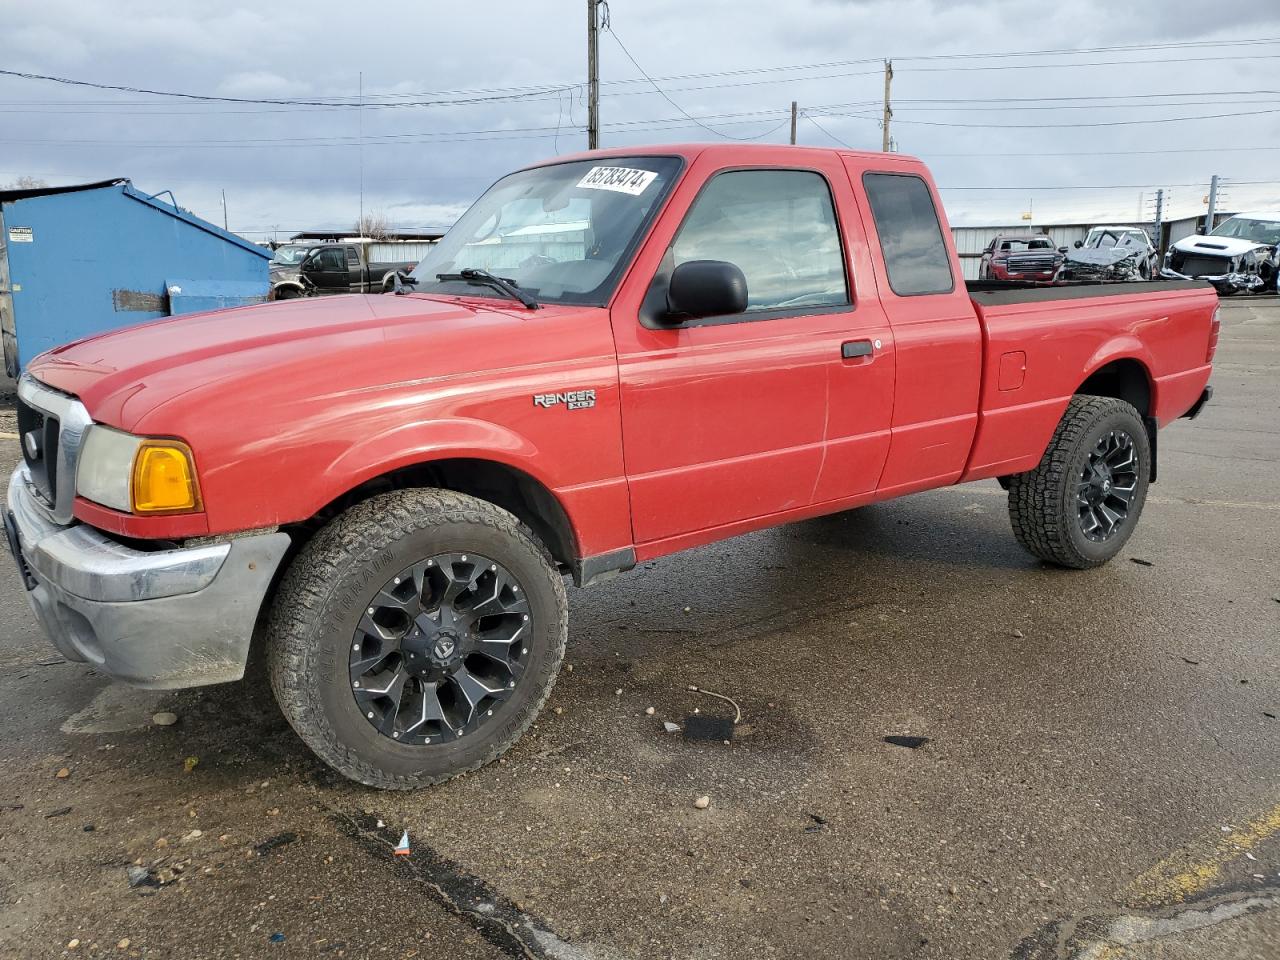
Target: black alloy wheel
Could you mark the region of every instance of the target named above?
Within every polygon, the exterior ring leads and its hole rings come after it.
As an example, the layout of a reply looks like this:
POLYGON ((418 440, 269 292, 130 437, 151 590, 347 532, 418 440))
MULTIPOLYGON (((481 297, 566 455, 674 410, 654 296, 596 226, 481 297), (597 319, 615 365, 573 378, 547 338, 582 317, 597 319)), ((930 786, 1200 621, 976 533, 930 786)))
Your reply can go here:
POLYGON ((353 695, 366 720, 385 736, 406 744, 446 743, 473 732, 498 712, 525 672, 529 651, 524 639, 531 630, 530 607, 520 583, 505 567, 479 554, 439 554, 404 569, 385 583, 369 604, 353 636, 349 665, 353 695))
POLYGON ((1077 500, 1081 529, 1087 539, 1099 543, 1106 542, 1122 529, 1129 517, 1129 508, 1138 486, 1138 459, 1133 438, 1125 430, 1113 430, 1101 437, 1086 459, 1077 488, 1077 500))

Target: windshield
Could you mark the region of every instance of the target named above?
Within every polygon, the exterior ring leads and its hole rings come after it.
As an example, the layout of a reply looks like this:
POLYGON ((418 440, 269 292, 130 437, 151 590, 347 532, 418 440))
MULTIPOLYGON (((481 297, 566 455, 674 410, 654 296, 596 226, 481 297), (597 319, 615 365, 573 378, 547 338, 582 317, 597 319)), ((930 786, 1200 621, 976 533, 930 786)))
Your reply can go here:
POLYGON ((272 263, 288 265, 297 265, 312 247, 303 245, 296 246, 283 246, 275 250, 272 257, 272 263))
POLYGON ((1280 221, 1255 219, 1242 217, 1232 217, 1214 229, 1210 235, 1214 236, 1239 238, 1263 244, 1273 245, 1280 244, 1280 221))
POLYGON ((1001 239, 997 244, 996 249, 1001 252, 1020 252, 1028 250, 1037 250, 1052 249, 1052 242, 1047 237, 1032 237, 1028 238, 1009 238, 1001 239))
POLYGON ((457 281, 437 281, 437 274, 456 274, 467 268, 484 270, 511 281, 541 302, 604 305, 631 252, 678 174, 682 161, 672 157, 628 157, 557 164, 519 171, 500 180, 473 205, 413 271, 417 292, 441 292, 501 298, 501 291, 457 281))

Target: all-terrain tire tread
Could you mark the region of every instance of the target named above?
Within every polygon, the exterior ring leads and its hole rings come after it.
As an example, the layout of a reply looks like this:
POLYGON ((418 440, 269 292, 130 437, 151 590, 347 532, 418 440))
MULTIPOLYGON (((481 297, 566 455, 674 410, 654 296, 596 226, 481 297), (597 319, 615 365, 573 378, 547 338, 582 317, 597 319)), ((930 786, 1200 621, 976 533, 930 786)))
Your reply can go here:
POLYGON ((383 494, 353 506, 317 533, 292 561, 278 589, 269 619, 266 637, 271 685, 280 706, 291 726, 318 757, 353 780, 382 789, 410 790, 439 783, 486 765, 505 753, 525 732, 549 697, 553 684, 549 684, 529 711, 526 722, 467 767, 436 777, 392 775, 366 761, 336 738, 325 716, 313 678, 316 647, 311 638, 341 576, 353 564, 369 560, 407 532, 443 523, 462 522, 488 526, 526 545, 539 555, 557 601, 560 628, 553 656, 552 678, 557 673, 565 652, 568 612, 564 583, 550 554, 532 531, 510 512, 480 499, 442 488, 404 490, 383 494))
POLYGON ((1015 537, 1022 546, 1035 556, 1049 563, 1073 569, 1086 569, 1102 565, 1106 560, 1087 557, 1073 544, 1067 526, 1078 522, 1076 514, 1065 502, 1065 486, 1075 487, 1075 480, 1070 474, 1079 443, 1098 421, 1114 411, 1127 411, 1141 422, 1137 410, 1124 401, 1109 397, 1077 395, 1070 401, 1040 462, 1034 470, 1011 476, 1008 492, 1009 514, 1015 537))

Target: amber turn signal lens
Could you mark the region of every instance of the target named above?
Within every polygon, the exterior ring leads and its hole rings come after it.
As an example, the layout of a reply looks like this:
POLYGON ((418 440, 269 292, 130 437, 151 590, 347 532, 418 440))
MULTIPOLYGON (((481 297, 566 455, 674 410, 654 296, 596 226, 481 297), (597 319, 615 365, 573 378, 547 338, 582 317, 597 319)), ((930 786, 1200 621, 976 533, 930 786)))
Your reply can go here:
POLYGON ((133 511, 138 514, 191 511, 200 509, 200 496, 190 449, 181 442, 169 440, 149 440, 142 443, 135 457, 132 489, 133 511))

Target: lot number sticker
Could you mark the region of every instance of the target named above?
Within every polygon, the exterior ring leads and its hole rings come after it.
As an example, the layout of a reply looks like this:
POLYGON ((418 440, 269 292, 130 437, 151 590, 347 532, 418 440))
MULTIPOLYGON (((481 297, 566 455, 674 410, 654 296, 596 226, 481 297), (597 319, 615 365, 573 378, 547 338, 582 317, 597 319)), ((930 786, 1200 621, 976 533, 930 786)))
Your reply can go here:
POLYGON ((581 188, 608 190, 636 196, 641 195, 657 177, 656 172, 623 167, 599 166, 592 168, 576 185, 581 188))
POLYGON ((8 231, 8 238, 10 243, 32 243, 34 239, 33 234, 33 229, 30 227, 10 227, 8 231))

